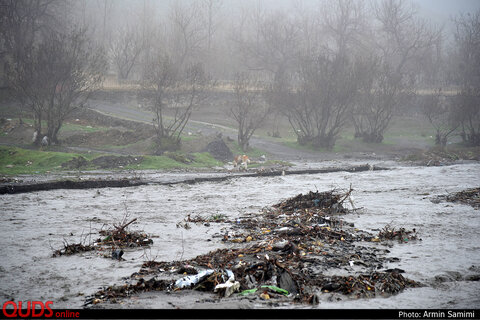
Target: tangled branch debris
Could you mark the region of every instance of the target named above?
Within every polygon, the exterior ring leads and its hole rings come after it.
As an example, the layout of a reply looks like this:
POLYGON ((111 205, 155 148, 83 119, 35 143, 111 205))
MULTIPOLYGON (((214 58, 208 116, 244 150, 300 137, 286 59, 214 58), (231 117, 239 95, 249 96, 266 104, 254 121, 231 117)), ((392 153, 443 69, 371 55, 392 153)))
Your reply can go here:
MULTIPOLYGON (((388 239, 416 239, 416 233, 403 229, 385 228, 381 237, 356 229, 353 224, 346 223, 339 217, 350 212, 343 204, 349 199, 352 189, 346 192, 330 191, 301 194, 276 204, 270 209, 265 209, 261 215, 254 214, 231 221, 226 219, 221 222, 230 224, 230 230, 214 236, 225 242, 242 243, 241 247, 218 249, 189 260, 168 262, 146 261, 138 272, 133 273, 123 286, 112 286, 99 291, 87 300, 86 304, 108 301, 115 302, 117 298, 122 298, 138 292, 157 290, 171 292, 190 289, 217 293, 220 297, 229 296, 237 292, 238 299, 290 301, 306 303, 317 303, 323 294, 340 294, 345 297, 366 298, 396 294, 408 287, 415 287, 421 284, 403 277, 400 269, 381 270, 386 263, 399 261, 386 255, 389 251, 370 244, 388 239), (342 275, 326 276, 338 273, 342 275)), ((211 220, 189 216, 186 221, 194 223, 204 223, 211 220)))
POLYGON ((450 202, 458 202, 470 205, 476 209, 480 208, 480 187, 476 187, 478 188, 473 188, 464 190, 456 193, 451 194, 446 196, 446 200, 450 202))
POLYGON ((137 220, 137 217, 127 222, 125 222, 126 215, 123 220, 122 224, 118 226, 114 225, 113 228, 106 230, 100 230, 99 234, 104 238, 98 238, 95 243, 86 245, 82 243, 73 244, 69 244, 64 240, 64 249, 54 250, 53 257, 65 255, 72 255, 78 253, 92 251, 111 251, 111 253, 103 256, 111 258, 121 260, 121 255, 123 255, 123 251, 117 249, 122 248, 131 248, 148 246, 154 242, 146 233, 138 231, 128 231, 127 227, 137 220))
POLYGON ((153 243, 153 240, 149 238, 147 234, 143 232, 133 231, 126 231, 125 229, 131 224, 137 220, 137 218, 135 218, 130 221, 119 226, 116 226, 112 229, 106 230, 102 230, 98 233, 104 237, 103 239, 98 239, 97 242, 100 245, 111 245, 124 248, 125 247, 136 247, 147 246, 153 243))
POLYGON ((65 240, 64 243, 64 247, 63 249, 55 250, 52 257, 56 257, 64 255, 72 255, 78 253, 91 251, 95 250, 95 247, 91 245, 85 245, 81 243, 72 244, 68 244, 65 240))
POLYGON ((407 242, 413 240, 418 240, 418 239, 415 227, 414 229, 410 231, 405 229, 406 228, 399 228, 397 231, 396 228, 389 225, 386 225, 379 233, 378 238, 381 240, 397 240, 400 242, 407 242))

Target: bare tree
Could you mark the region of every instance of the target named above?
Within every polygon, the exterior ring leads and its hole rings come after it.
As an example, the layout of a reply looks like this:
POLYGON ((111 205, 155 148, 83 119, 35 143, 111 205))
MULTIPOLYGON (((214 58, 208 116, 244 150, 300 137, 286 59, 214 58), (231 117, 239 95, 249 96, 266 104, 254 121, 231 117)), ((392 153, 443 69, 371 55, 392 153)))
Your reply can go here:
POLYGON ((458 59, 457 63, 456 72, 457 81, 461 87, 456 99, 461 123, 462 137, 465 142, 472 145, 480 146, 480 110, 479 106, 480 102, 480 9, 476 12, 468 15, 459 15, 454 21, 456 25, 455 38, 458 59))
POLYGON ((357 96, 352 113, 352 119, 355 129, 355 137, 361 137, 366 142, 379 143, 383 141, 383 133, 387 128, 394 113, 394 107, 400 104, 401 101, 405 101, 407 96, 399 90, 398 84, 399 78, 395 73, 391 66, 384 62, 382 58, 375 56, 371 56, 366 58, 357 58, 355 67, 358 81, 358 89, 357 96))
POLYGON ((39 32, 48 32, 53 25, 57 20, 54 14, 59 5, 50 0, 0 0, 0 33, 3 50, 0 54, 8 54, 12 56, 13 60, 20 58, 27 53, 37 40, 39 32))
POLYGON ((166 53, 158 56, 149 65, 144 75, 142 89, 140 96, 150 107, 155 116, 153 122, 156 131, 157 141, 157 148, 156 153, 161 154, 165 151, 177 150, 180 146, 180 137, 185 127, 189 120, 194 109, 199 107, 206 102, 214 83, 206 73, 202 63, 193 63, 185 68, 180 67, 166 53))
MULTIPOLYGON (((321 23, 316 22, 302 12, 299 17, 300 33, 303 40, 294 43, 301 46, 287 52, 293 53, 294 72, 287 76, 285 72, 282 77, 275 77, 272 89, 277 98, 273 99, 275 105, 280 107, 294 129, 299 144, 310 144, 317 148, 332 148, 341 129, 345 124, 349 116, 357 89, 356 76, 352 55, 352 49, 359 40, 364 22, 364 12, 362 4, 346 0, 340 1, 331 1, 327 3, 324 12, 328 12, 321 23), (314 38, 323 33, 324 38, 314 38)), ((297 39, 297 33, 293 31, 288 34, 297 39)))
POLYGON ((222 0, 202 0, 205 10, 205 18, 204 18, 206 26, 207 44, 207 51, 209 55, 212 49, 213 41, 214 36, 217 30, 218 24, 218 14, 223 4, 222 0))
POLYGON ((23 101, 34 114, 35 128, 38 134, 36 143, 46 134, 50 142, 58 143, 57 135, 66 117, 79 108, 83 107, 91 92, 100 86, 106 69, 106 62, 103 51, 93 46, 87 39, 85 30, 77 29, 64 34, 53 32, 47 36, 24 57, 16 61, 13 65, 9 66, 8 75, 11 85, 17 96, 22 97, 23 101), (42 120, 46 120, 47 124, 46 133, 42 133, 42 120))
POLYGON ((298 142, 303 145, 310 144, 316 148, 332 148, 341 129, 346 123, 357 89, 357 81, 352 64, 348 60, 334 56, 325 54, 314 57, 306 57, 302 60, 292 86, 285 82, 281 85, 276 84, 273 89, 276 96, 275 103, 282 106, 284 112, 297 135, 298 142))
POLYGON ((133 27, 129 26, 117 31, 114 39, 111 43, 110 51, 118 73, 118 77, 120 80, 124 80, 128 79, 132 69, 135 65, 143 49, 143 40, 140 31, 133 27))
POLYGON ((234 101, 229 111, 229 115, 234 119, 238 126, 238 136, 237 140, 239 145, 244 152, 248 151, 250 139, 254 133, 264 122, 269 113, 269 109, 270 109, 265 100, 262 83, 257 79, 244 73, 236 73, 234 81, 234 101))
MULTIPOLYGON (((385 0, 374 5, 374 12, 380 27, 378 31, 380 36, 377 45, 380 64, 376 62, 370 67, 377 72, 368 73, 370 80, 364 81, 364 85, 370 86, 370 92, 366 87, 362 92, 364 104, 357 104, 357 109, 353 117, 357 129, 362 131, 355 134, 362 137, 366 142, 382 142, 384 133, 401 101, 413 91, 415 84, 415 80, 418 75, 418 62, 437 44, 441 35, 441 31, 429 28, 425 21, 418 19, 414 7, 401 0, 385 0)), ((377 53, 369 53, 375 61, 377 53)))
POLYGON ((172 51, 176 54, 173 56, 176 64, 181 66, 199 59, 194 59, 194 56, 199 54, 201 51, 202 43, 207 37, 205 27, 202 23, 201 14, 198 2, 193 2, 189 5, 183 5, 179 2, 174 2, 170 12, 171 39, 170 38, 172 51))
POLYGON ((330 37, 334 44, 333 48, 330 49, 343 58, 351 54, 352 51, 360 49, 363 45, 365 34, 368 30, 364 5, 363 1, 341 0, 326 2, 326 7, 324 11, 323 31, 330 37))
POLYGON ((168 55, 161 55, 156 58, 156 60, 149 64, 148 67, 145 67, 142 82, 143 89, 140 93, 139 97, 145 101, 149 105, 155 116, 153 120, 153 124, 156 131, 157 139, 157 143, 160 147, 166 143, 161 141, 170 136, 165 123, 164 116, 167 108, 169 92, 174 88, 178 75, 174 64, 168 55))
POLYGON ((236 44, 236 48, 241 52, 241 57, 246 68, 250 70, 265 71, 271 75, 277 80, 283 77, 295 63, 299 52, 299 42, 298 33, 299 29, 294 19, 285 13, 281 12, 268 13, 260 7, 257 7, 255 11, 247 12, 241 22, 242 26, 237 27, 237 32, 231 35, 232 41, 236 44))
POLYGON ((56 29, 60 29, 64 27, 63 20, 58 19, 58 13, 62 7, 59 2, 55 2, 51 0, 0 0, 0 86, 10 87, 6 74, 6 67, 14 68, 15 62, 24 59, 29 53, 42 36, 56 29))
POLYGON ((442 148, 446 146, 449 136, 459 127, 460 123, 455 115, 455 109, 453 103, 452 98, 444 95, 441 89, 437 89, 433 94, 429 94, 422 97, 422 111, 436 131, 435 140, 435 144, 442 147, 442 148))

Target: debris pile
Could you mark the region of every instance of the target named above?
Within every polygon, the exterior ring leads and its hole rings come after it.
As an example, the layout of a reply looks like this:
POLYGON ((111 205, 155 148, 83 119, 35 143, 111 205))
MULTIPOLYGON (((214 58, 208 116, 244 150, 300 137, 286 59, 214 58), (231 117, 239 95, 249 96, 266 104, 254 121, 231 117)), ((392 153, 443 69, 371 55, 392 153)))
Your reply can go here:
POLYGON ((72 255, 78 253, 91 251, 95 250, 95 247, 91 245, 85 245, 81 243, 71 244, 66 243, 68 242, 64 242, 64 248, 62 249, 55 250, 52 257, 56 257, 64 255, 72 255))
POLYGON ((408 155, 402 160, 411 161, 420 165, 427 166, 439 166, 451 164, 459 160, 480 160, 479 150, 478 147, 460 147, 450 147, 447 149, 438 147, 434 147, 426 151, 421 152, 408 155))
POLYGON ((138 293, 150 291, 163 291, 168 289, 170 285, 169 281, 161 280, 156 280, 154 277, 146 281, 142 278, 134 284, 127 284, 119 286, 113 286, 105 287, 86 299, 84 306, 92 304, 97 304, 102 302, 109 301, 116 304, 118 298, 125 298, 138 293))
POLYGON ((397 240, 400 242, 407 242, 413 240, 418 240, 418 239, 415 227, 411 231, 404 228, 400 228, 397 230, 393 227, 389 225, 387 225, 380 231, 378 235, 378 239, 383 240, 397 240))
POLYGON ((415 287, 419 285, 416 282, 406 279, 398 272, 374 272, 370 274, 363 274, 356 276, 335 276, 318 280, 318 285, 322 288, 322 292, 340 292, 344 294, 354 294, 357 298, 364 297, 372 298, 379 294, 395 294, 400 292, 406 287, 415 287))
POLYGON ((319 191, 313 192, 311 191, 307 194, 300 194, 294 197, 273 206, 284 213, 291 214, 299 211, 303 209, 312 209, 318 211, 320 210, 326 213, 345 213, 348 211, 343 206, 343 202, 349 197, 353 189, 351 189, 344 194, 336 193, 335 190, 320 193, 319 191))
POLYGON ((464 190, 450 195, 446 196, 446 200, 450 202, 458 202, 470 205, 476 209, 480 208, 480 187, 476 187, 478 188, 473 188, 464 190))
POLYGON ((123 223, 119 226, 113 226, 113 228, 106 230, 100 230, 99 234, 104 237, 96 240, 95 243, 86 245, 81 242, 74 244, 69 244, 64 240, 64 249, 54 250, 53 257, 65 255, 72 255, 78 253, 92 251, 106 252, 107 251, 112 252, 109 254, 102 253, 103 256, 117 260, 122 260, 122 256, 125 252, 120 248, 131 248, 148 246, 154 242, 146 233, 137 231, 127 231, 127 227, 137 220, 137 217, 126 223, 124 218, 123 223))
MULTIPOLYGON (((218 249, 189 260, 166 262, 149 261, 144 263, 139 271, 126 278, 124 286, 107 288, 98 292, 87 300, 87 304, 105 301, 116 301, 116 298, 142 291, 163 290, 170 292, 181 290, 199 290, 218 294, 219 298, 233 296, 240 299, 285 301, 307 303, 317 303, 323 294, 339 294, 354 298, 365 298, 395 294, 408 287, 415 287, 421 285, 400 275, 401 269, 385 269, 384 265, 399 259, 386 256, 390 251, 371 243, 391 239, 416 239, 416 234, 402 228, 397 231, 393 228, 385 229, 381 237, 354 228, 353 224, 344 221, 339 217, 350 212, 344 205, 345 201, 350 201, 351 188, 347 191, 311 192, 288 199, 258 214, 240 217, 236 220, 221 220, 231 228, 213 236, 225 242, 242 243, 233 248, 218 249)), ((206 223, 206 219, 188 216, 187 222, 206 223)))
POLYGON ((147 234, 142 232, 134 231, 129 231, 125 230, 127 226, 136 221, 136 217, 130 221, 119 226, 116 226, 112 229, 106 230, 102 230, 98 233, 105 237, 102 239, 98 239, 97 242, 100 245, 112 245, 118 247, 134 247, 147 246, 153 243, 153 240, 149 238, 147 234))

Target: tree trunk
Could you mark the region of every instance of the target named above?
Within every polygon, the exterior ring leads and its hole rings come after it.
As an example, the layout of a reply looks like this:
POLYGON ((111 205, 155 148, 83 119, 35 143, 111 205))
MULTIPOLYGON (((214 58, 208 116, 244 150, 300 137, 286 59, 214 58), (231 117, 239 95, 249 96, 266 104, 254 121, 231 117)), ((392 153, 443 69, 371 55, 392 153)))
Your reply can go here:
POLYGON ((249 146, 249 142, 245 134, 240 133, 240 131, 239 130, 238 139, 238 143, 243 152, 245 152, 247 151, 249 146))
POLYGON ((42 133, 42 125, 41 120, 42 122, 41 115, 38 115, 34 114, 34 128, 37 133, 35 140, 34 142, 33 140, 33 144, 38 146, 40 143, 43 136, 42 133))

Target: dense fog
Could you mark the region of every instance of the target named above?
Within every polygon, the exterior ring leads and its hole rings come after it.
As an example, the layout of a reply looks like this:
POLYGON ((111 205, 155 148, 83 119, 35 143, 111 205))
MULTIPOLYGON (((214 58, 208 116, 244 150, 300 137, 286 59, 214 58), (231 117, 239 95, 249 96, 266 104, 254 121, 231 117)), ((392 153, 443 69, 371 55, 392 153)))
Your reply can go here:
POLYGON ((480 66, 479 48, 480 12, 476 3, 467 1, 404 1, 396 0, 374 1, 235 1, 229 0, 167 1, 138 0, 24 1, 3 0, 1 18, 1 56, 4 73, 2 83, 35 117, 38 144, 45 134, 53 144, 58 142, 57 133, 66 117, 87 102, 89 94, 108 82, 137 85, 139 104, 149 107, 155 116, 153 122, 160 147, 178 142, 193 110, 206 103, 212 90, 230 90, 236 94, 229 115, 237 124, 239 145, 246 151, 251 136, 267 117, 280 116, 288 120, 300 143, 319 148, 332 148, 340 132, 347 124, 355 128, 355 136, 367 142, 380 143, 398 108, 414 103, 436 130, 436 143, 444 146, 453 131, 459 130, 463 141, 474 146, 480 143, 478 102, 480 66), (173 120, 166 121, 166 112, 173 120), (48 122, 42 129, 41 120, 48 122))

